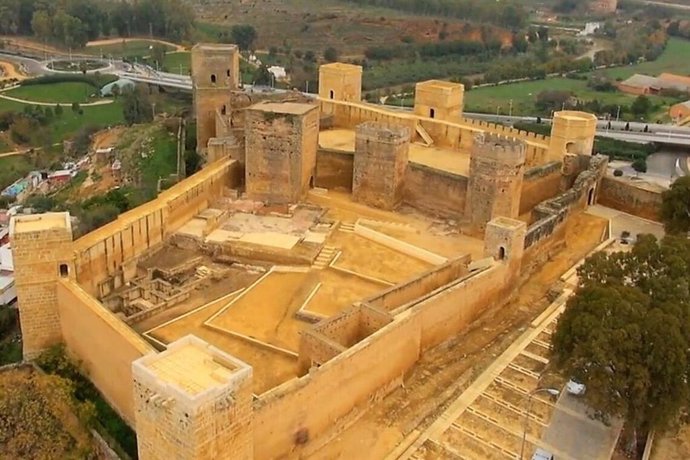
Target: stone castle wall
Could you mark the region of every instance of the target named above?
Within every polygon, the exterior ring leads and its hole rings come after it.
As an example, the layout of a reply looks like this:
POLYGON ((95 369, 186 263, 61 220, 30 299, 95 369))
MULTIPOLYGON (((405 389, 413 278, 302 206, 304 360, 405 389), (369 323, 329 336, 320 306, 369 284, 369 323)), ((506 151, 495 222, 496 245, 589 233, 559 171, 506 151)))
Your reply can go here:
POLYGON ((658 189, 641 186, 636 183, 613 177, 603 177, 601 184, 601 188, 599 194, 599 203, 606 206, 640 217, 656 221, 660 221, 660 212, 662 201, 662 192, 658 189))

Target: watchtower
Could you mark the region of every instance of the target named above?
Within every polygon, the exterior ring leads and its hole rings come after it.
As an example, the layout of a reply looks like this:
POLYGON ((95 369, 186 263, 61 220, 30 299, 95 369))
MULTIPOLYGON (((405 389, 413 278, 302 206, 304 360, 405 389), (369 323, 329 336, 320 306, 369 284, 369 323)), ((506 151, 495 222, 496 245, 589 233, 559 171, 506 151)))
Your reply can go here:
POLYGON ((519 276, 523 256, 526 233, 526 223, 521 221, 504 217, 498 217, 487 222, 484 238, 484 253, 485 257, 491 257, 509 266, 508 277, 514 277, 519 276))
POLYGON ((423 82, 416 83, 415 92, 414 111, 416 115, 447 121, 459 119, 463 114, 464 85, 440 80, 431 80, 423 82))
POLYGON ((466 201, 466 216, 475 230, 483 230, 487 222, 497 217, 517 218, 519 214, 520 199, 525 166, 525 145, 522 141, 493 134, 481 133, 476 135, 470 155, 470 161, 469 180, 466 201))
POLYGON ((593 151, 594 139, 596 134, 597 124, 597 119, 595 115, 589 113, 577 111, 560 111, 555 113, 552 122, 551 137, 549 149, 549 156, 551 160, 556 160, 561 161, 566 154, 585 155, 591 155, 593 151))
POLYGON ((170 344, 164 352, 145 356, 132 363, 136 425, 139 459, 144 460, 161 460, 178 459, 201 460, 213 459, 252 460, 253 453, 252 370, 250 366, 193 336, 189 335, 170 344))
POLYGON ((261 102, 248 108, 245 113, 245 140, 246 148, 245 181, 247 194, 252 199, 273 203, 295 203, 304 197, 313 183, 315 171, 319 129, 319 109, 317 105, 291 102, 276 103, 272 102, 261 102))
POLYGON ((335 100, 349 102, 361 102, 362 74, 362 67, 356 65, 341 63, 332 63, 320 66, 319 71, 319 97, 323 99, 335 100))
POLYGON ((49 347, 63 341, 57 301, 57 285, 59 278, 69 277, 71 269, 70 254, 72 239, 72 231, 69 213, 47 213, 38 215, 25 215, 13 217, 10 224, 10 230, 14 267, 15 284, 17 293, 23 342, 23 355, 25 359, 32 359, 49 347))
POLYGON ((224 114, 230 109, 231 99, 231 91, 239 88, 239 51, 237 45, 219 44, 198 44, 193 47, 191 52, 194 107, 197 120, 197 151, 205 152, 209 139, 216 136, 216 112, 224 114))
POLYGON ((353 199, 368 205, 389 210, 394 208, 402 201, 404 178, 408 162, 410 135, 409 129, 403 126, 387 125, 375 122, 368 122, 358 125, 356 131, 356 145, 354 159, 353 188, 353 199))

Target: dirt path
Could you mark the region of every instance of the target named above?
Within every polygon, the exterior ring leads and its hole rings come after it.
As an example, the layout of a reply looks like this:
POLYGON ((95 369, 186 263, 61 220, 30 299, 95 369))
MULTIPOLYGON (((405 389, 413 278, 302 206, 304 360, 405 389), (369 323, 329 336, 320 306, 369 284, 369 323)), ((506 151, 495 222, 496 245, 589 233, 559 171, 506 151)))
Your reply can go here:
MULTIPOLYGON (((55 103, 43 102, 27 100, 16 98, 2 94, 0 94, 0 98, 29 105, 50 106, 54 107, 58 105, 64 106, 72 104, 69 103, 55 103)), ((97 101, 90 103, 79 103, 80 107, 96 106, 112 104, 115 100, 110 99, 97 101)))
POLYGON ((187 51, 187 50, 184 46, 174 43, 158 39, 142 38, 130 37, 132 38, 118 38, 104 39, 91 41, 86 44, 86 47, 102 46, 114 44, 119 44, 123 42, 140 41, 148 41, 157 43, 169 46, 174 47, 176 52, 187 51))
POLYGON ((0 61, 0 70, 1 68, 0 77, 0 81, 11 79, 22 80, 27 78, 26 76, 17 71, 15 67, 12 63, 4 61, 0 61))
POLYGON ((405 381, 404 387, 399 388, 371 408, 360 420, 315 454, 314 457, 333 459, 366 458, 377 459, 385 458, 408 435, 423 431, 447 406, 453 399, 457 398, 482 371, 519 336, 526 324, 545 309, 549 303, 546 294, 564 272, 597 246, 606 224, 604 219, 585 214, 572 216, 566 235, 567 247, 545 264, 521 287, 514 300, 501 308, 489 308, 481 318, 474 323, 471 330, 444 343, 426 353, 411 372, 405 381))

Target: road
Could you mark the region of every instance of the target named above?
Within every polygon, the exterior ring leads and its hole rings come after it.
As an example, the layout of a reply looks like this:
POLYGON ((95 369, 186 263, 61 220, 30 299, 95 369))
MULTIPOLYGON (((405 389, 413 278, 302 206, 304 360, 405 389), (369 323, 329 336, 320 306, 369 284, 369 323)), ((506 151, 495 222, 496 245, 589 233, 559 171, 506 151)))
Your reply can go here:
POLYGON ((678 9, 690 10, 690 4, 684 4, 656 1, 643 0, 643 3, 650 5, 660 6, 678 9))

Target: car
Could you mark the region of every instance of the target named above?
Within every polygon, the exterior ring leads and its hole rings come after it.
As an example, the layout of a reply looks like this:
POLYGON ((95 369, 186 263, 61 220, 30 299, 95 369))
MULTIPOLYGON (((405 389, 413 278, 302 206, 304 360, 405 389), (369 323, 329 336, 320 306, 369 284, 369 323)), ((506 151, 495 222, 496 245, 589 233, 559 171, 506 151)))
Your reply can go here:
POLYGON ((543 449, 539 448, 538 447, 532 457, 532 460, 554 460, 554 455, 551 453, 543 449))
POLYGON ((576 396, 581 396, 585 394, 586 390, 586 386, 574 379, 570 379, 566 385, 566 389, 567 393, 576 396))

